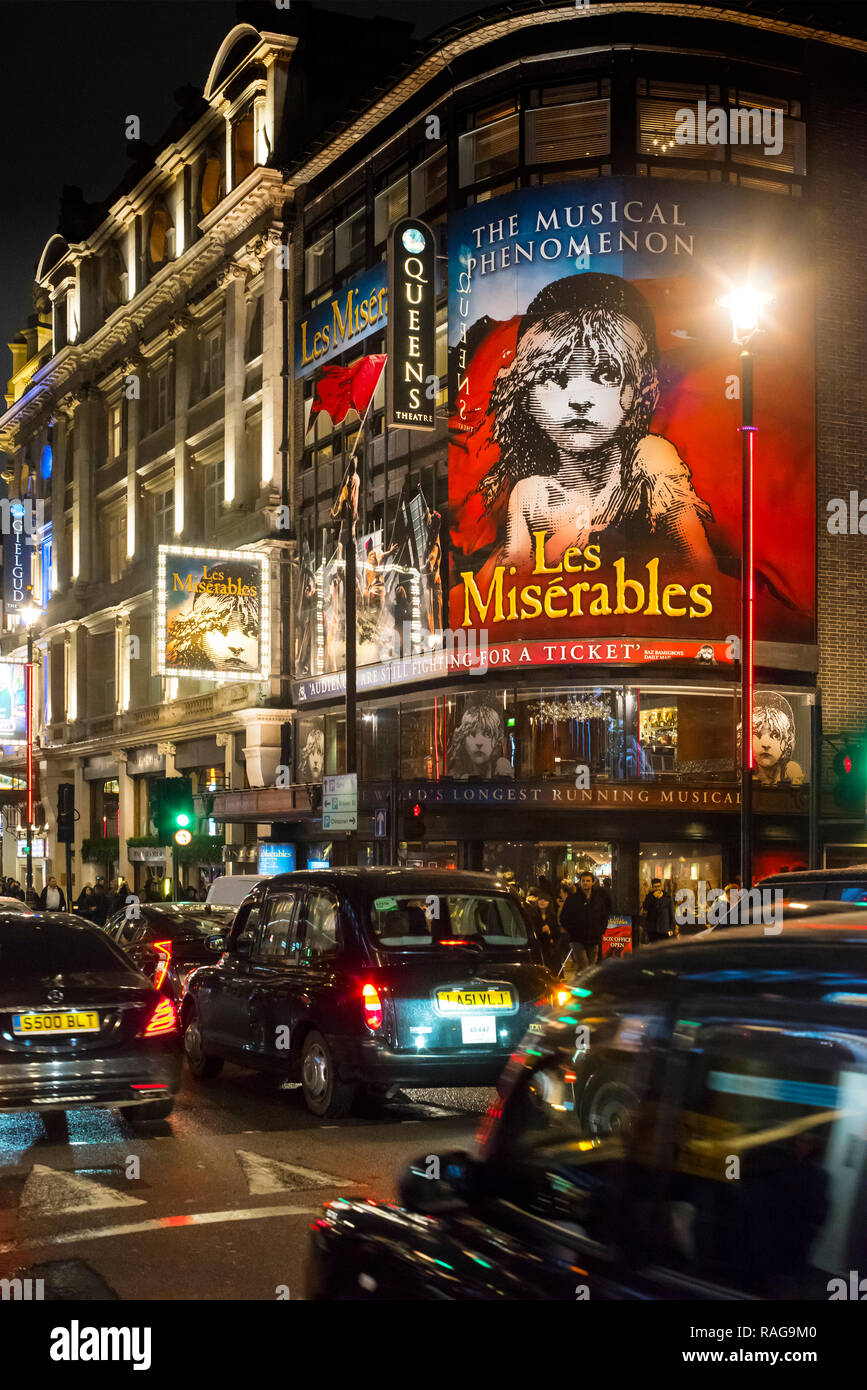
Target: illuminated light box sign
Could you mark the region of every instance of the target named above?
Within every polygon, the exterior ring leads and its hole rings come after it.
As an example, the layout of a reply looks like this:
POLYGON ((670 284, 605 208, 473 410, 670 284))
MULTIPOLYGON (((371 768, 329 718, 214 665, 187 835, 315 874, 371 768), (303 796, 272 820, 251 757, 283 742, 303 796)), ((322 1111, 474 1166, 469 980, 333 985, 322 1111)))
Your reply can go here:
POLYGON ((6 617, 17 615, 24 605, 32 600, 32 585, 30 581, 32 566, 33 536, 32 511, 34 504, 29 500, 14 499, 10 502, 3 498, 3 505, 9 517, 8 528, 3 535, 3 598, 6 617))
POLYGON ((383 262, 354 277, 335 294, 309 311, 297 324, 295 347, 295 378, 302 378, 363 341, 372 334, 380 332, 386 325, 388 312, 387 268, 383 262))
POLYGON ((26 662, 0 661, 0 744, 22 744, 26 742, 26 662))
POLYGON ((754 508, 756 639, 808 645, 815 641, 815 497, 812 325, 805 210, 777 197, 749 190, 630 177, 524 188, 460 211, 448 221, 451 404, 448 491, 451 568, 447 624, 454 630, 487 628, 490 641, 602 642, 631 633, 662 646, 689 638, 708 644, 740 631, 740 564, 742 479, 738 349, 732 345, 730 319, 717 303, 722 285, 742 283, 748 267, 761 266, 774 293, 762 334, 754 508))
POLYGON ((296 846, 292 844, 283 844, 272 843, 259 845, 257 873, 271 875, 292 872, 296 869, 296 846))
POLYGON ((435 360, 436 330, 435 237, 429 226, 419 219, 404 218, 392 230, 389 243, 389 294, 390 314, 388 323, 386 377, 386 424, 390 427, 431 431, 436 427, 436 403, 435 360))
POLYGON ((330 868, 330 862, 328 859, 312 858, 308 860, 307 868, 313 870, 326 870, 330 868))
POLYGON ((158 548, 157 593, 157 668, 159 675, 228 680, 262 680, 268 677, 270 666, 270 625, 268 556, 252 551, 226 551, 164 545, 158 548))

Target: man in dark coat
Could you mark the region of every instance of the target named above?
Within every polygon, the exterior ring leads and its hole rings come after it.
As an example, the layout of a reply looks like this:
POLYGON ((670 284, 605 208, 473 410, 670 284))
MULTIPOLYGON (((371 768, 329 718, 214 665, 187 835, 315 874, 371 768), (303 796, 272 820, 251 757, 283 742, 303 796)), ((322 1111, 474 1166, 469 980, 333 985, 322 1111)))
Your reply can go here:
POLYGON ((572 965, 575 970, 580 970, 601 959, 601 944, 612 910, 611 900, 606 890, 597 883, 591 873, 581 873, 577 892, 568 894, 560 910, 560 925, 568 937, 572 951, 572 965))
POLYGON ((651 887, 642 904, 642 910, 645 915, 645 936, 648 943, 664 940, 675 935, 675 923, 673 902, 671 896, 663 891, 663 884, 661 880, 653 879, 651 887))

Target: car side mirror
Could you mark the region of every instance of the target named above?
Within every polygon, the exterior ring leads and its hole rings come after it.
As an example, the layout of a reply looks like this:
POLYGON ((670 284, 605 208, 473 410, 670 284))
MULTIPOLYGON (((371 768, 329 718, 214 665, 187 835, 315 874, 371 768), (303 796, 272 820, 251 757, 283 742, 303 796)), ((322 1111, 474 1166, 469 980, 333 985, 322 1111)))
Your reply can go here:
POLYGON ((210 937, 207 943, 208 949, 215 953, 220 952, 224 949, 225 941, 225 936, 221 934, 217 934, 210 937))
POLYGON ((241 959, 250 959, 252 952, 254 937, 250 934, 241 934, 235 943, 234 949, 237 956, 241 959))
POLYGON ((461 1209, 476 1191, 480 1164, 466 1151, 451 1151, 441 1154, 428 1154, 412 1162, 400 1177, 398 1184, 399 1203, 411 1212, 437 1214, 461 1209))

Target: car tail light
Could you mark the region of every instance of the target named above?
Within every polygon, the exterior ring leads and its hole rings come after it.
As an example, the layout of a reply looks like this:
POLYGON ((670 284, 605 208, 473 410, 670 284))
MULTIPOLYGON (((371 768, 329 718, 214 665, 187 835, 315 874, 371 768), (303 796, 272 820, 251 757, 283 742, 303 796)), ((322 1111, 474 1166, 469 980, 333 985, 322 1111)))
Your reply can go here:
POLYGON ((374 985, 368 983, 362 987, 362 1001, 365 1021, 370 1030, 377 1030, 382 1026, 383 1018, 383 1011, 381 999, 378 991, 374 985))
POLYGON ((562 985, 555 988, 552 993, 552 1001, 555 1006, 561 1007, 570 1001, 572 997, 572 990, 567 986, 562 985))
POLYGON ((170 998, 162 998, 159 1003, 146 1026, 142 1031, 142 1036, 150 1037, 167 1034, 176 1030, 178 1026, 176 1007, 170 998))
POLYGON ((151 943, 152 948, 161 954, 154 978, 154 982, 157 989, 161 988, 166 976, 172 957, 172 943, 169 939, 165 941, 155 941, 151 943))

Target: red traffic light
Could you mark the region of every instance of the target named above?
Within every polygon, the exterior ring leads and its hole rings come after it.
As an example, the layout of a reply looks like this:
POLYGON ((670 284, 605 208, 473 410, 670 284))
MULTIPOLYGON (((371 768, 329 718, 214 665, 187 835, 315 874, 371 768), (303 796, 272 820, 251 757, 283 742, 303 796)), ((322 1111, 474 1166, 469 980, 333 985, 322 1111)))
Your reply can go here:
POLYGON ((844 773, 849 774, 852 770, 852 759, 847 753, 843 760, 843 764, 842 764, 844 773))
POLYGON ((413 819, 420 820, 423 814, 423 809, 420 803, 415 803, 412 808, 413 819))

